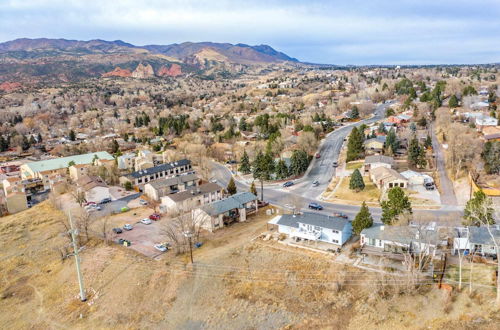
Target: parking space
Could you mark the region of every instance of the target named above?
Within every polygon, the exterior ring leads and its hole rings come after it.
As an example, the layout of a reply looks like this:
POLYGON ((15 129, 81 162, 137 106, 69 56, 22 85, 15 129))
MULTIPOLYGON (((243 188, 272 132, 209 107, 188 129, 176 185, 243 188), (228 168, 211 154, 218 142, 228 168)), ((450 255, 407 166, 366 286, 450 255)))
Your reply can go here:
POLYGON ((439 191, 436 189, 432 190, 428 190, 422 185, 410 185, 408 189, 416 192, 413 196, 413 197, 432 201, 438 204, 441 202, 440 197, 439 191))

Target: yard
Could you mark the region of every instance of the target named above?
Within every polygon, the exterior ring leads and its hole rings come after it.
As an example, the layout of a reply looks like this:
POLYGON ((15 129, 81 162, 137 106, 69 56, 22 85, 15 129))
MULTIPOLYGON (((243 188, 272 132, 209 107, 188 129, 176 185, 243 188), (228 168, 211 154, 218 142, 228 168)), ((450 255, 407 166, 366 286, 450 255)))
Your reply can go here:
POLYGON ((380 192, 378 188, 372 183, 368 176, 363 177, 365 185, 365 189, 359 192, 349 189, 349 185, 350 177, 345 177, 339 185, 334 195, 334 198, 342 200, 347 200, 356 201, 363 202, 361 201, 372 202, 378 202, 380 197, 380 192))
MULTIPOLYGON (((474 263, 472 266, 472 285, 477 284, 482 285, 491 286, 495 285, 495 275, 496 267, 493 265, 484 264, 480 263, 474 263)), ((462 287, 468 287, 469 285, 471 263, 463 259, 462 274, 462 287)), ((449 280, 459 282, 459 267, 457 263, 457 265, 451 265, 447 268, 446 277, 449 280)), ((456 261, 458 263, 458 256, 456 261)))
POLYGON ((363 166, 364 162, 365 161, 353 161, 346 164, 346 170, 350 170, 352 171, 356 169, 360 169, 363 166))

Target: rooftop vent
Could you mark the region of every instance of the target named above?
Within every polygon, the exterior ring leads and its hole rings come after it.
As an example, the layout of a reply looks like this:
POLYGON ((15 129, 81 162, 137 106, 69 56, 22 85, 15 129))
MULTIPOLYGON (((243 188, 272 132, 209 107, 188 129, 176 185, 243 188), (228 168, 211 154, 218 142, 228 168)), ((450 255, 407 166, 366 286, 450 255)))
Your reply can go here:
POLYGON ((380 228, 381 232, 382 231, 386 228, 385 227, 383 224, 380 228))

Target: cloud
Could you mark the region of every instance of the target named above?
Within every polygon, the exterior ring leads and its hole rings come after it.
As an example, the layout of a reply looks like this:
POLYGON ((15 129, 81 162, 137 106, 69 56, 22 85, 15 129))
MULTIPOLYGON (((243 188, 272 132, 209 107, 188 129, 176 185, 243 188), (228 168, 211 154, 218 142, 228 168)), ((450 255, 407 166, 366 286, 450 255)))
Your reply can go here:
POLYGON ((33 0, 12 0, 0 2, 0 40, 9 40, 21 37, 60 37, 72 39, 119 39, 141 45, 154 43, 161 44, 188 41, 207 41, 258 44, 265 43, 304 61, 343 64, 424 63, 470 63, 499 61, 495 54, 500 54, 500 24, 497 18, 500 13, 500 2, 492 0, 465 1, 461 0, 428 1, 391 0, 312 1, 282 0, 234 1, 154 0, 133 1, 33 0))

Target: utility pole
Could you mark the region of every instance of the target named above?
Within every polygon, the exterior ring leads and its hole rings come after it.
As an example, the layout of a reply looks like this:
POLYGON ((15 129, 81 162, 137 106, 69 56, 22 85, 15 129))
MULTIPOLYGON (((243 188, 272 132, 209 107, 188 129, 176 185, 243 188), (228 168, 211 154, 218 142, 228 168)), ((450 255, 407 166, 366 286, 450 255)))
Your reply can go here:
POLYGON ((80 295, 80 300, 83 302, 87 300, 84 288, 83 279, 80 267, 79 250, 77 245, 76 238, 77 230, 75 230, 73 224, 71 214, 71 212, 69 212, 69 219, 71 230, 70 230, 74 252, 76 267, 79 285, 80 295))
POLYGON ((188 238, 189 243, 190 255, 191 264, 193 264, 193 260, 192 245, 192 236, 193 236, 191 232, 189 231, 185 231, 187 232, 184 232, 185 237, 188 238))

